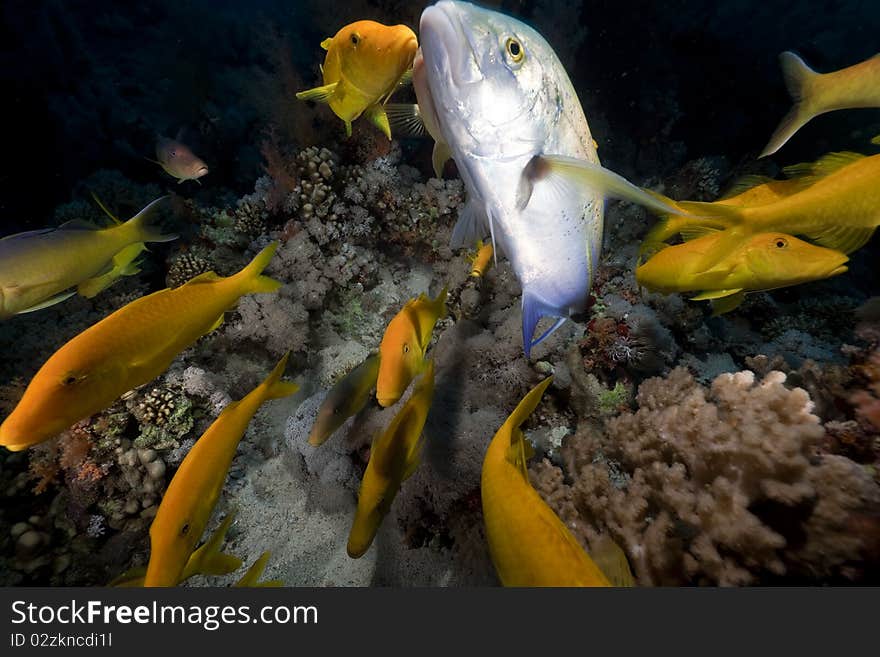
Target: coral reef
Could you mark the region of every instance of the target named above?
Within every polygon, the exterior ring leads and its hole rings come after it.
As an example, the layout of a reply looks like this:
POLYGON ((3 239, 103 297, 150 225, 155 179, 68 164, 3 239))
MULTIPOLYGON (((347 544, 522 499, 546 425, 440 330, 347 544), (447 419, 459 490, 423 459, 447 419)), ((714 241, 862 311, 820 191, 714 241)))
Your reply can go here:
POLYGON ((624 548, 641 584, 709 584, 732 585, 767 583, 783 576, 796 581, 857 581, 876 574, 877 513, 880 509, 880 487, 860 465, 842 456, 817 453, 825 432, 805 390, 785 387, 786 374, 771 371, 759 382, 751 371, 719 375, 706 390, 682 367, 665 378, 648 379, 638 388, 638 410, 609 420, 603 431, 583 424, 562 448, 563 469, 544 461, 531 467, 537 489, 587 546, 605 532, 624 548))

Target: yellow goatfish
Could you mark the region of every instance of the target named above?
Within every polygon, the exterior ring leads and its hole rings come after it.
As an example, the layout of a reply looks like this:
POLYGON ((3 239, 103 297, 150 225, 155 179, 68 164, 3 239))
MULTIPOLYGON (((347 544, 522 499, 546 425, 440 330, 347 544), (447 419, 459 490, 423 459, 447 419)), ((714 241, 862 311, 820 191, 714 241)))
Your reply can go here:
POLYGON ((481 239, 477 243, 477 251, 472 260, 472 269, 470 275, 472 277, 481 278, 491 267, 493 262, 494 250, 491 243, 484 244, 481 239))
POLYGON ((199 179, 210 172, 205 162, 195 155, 189 147, 179 141, 159 136, 156 145, 156 159, 154 162, 160 165, 166 173, 177 179, 179 185, 187 180, 193 180, 199 184, 199 179))
POLYGON ((377 381, 377 400, 382 407, 391 406, 399 400, 411 382, 425 367, 425 352, 431 340, 433 329, 437 321, 446 315, 446 303, 447 290, 445 287, 433 301, 423 294, 417 298, 409 300, 402 309, 388 324, 379 347, 380 360, 377 381))
MULTIPOLYGON (((219 576, 226 575, 238 569, 243 562, 233 555, 221 553, 220 550, 235 516, 234 512, 227 515, 217 529, 205 543, 191 554, 177 584, 181 583, 193 576, 199 574, 213 576, 219 576)), ((118 587, 143 587, 147 568, 143 566, 130 569, 110 582, 109 586, 118 587)))
POLYGON ((282 398, 294 394, 298 389, 298 385, 281 381, 288 359, 289 353, 283 357, 263 383, 238 402, 231 402, 198 440, 182 462, 167 489, 150 529, 151 550, 144 586, 174 586, 179 580, 189 556, 202 534, 218 499, 239 443, 256 411, 267 400, 282 398))
POLYGON ((529 392, 497 432, 489 445, 482 465, 481 486, 482 506, 490 555, 502 584, 506 586, 631 586, 633 580, 623 552, 609 541, 609 549, 616 551, 607 562, 614 565, 602 570, 586 552, 569 530, 537 493, 528 480, 527 460, 533 453, 520 428, 537 406, 552 377, 548 377, 529 392))
MULTIPOLYGON (((737 227, 742 235, 775 232, 803 236, 819 245, 849 254, 864 245, 880 223, 880 155, 867 156, 849 152, 829 153, 815 162, 791 166, 784 169, 792 178, 784 191, 788 192, 776 201, 757 205, 739 206, 720 201, 711 202, 674 201, 656 193, 643 190, 618 175, 598 165, 562 157, 536 157, 531 166, 531 175, 539 179, 552 179, 555 186, 563 188, 567 185, 584 185, 600 191, 607 196, 613 196, 642 205, 660 215, 686 217, 684 224, 714 228, 737 227)), ((529 181, 524 181, 522 188, 528 190, 529 181)))
POLYGON ((263 553, 251 566, 241 578, 232 587, 281 587, 285 584, 280 580, 268 580, 260 581, 260 580, 271 553, 267 551, 263 553))
POLYGON ((713 310, 716 315, 732 310, 742 302, 746 293, 774 289, 826 278, 840 274, 847 270, 848 257, 839 251, 813 245, 792 236, 780 233, 767 233, 741 237, 734 228, 722 231, 708 231, 704 236, 661 250, 636 269, 636 279, 639 285, 651 290, 665 293, 676 292, 702 291, 691 300, 713 300, 713 310))
POLYGON ((776 152, 804 125, 818 115, 835 110, 859 108, 880 108, 880 52, 867 60, 846 68, 826 74, 820 74, 812 70, 799 56, 792 52, 783 52, 780 56, 780 62, 787 88, 794 102, 794 106, 784 118, 759 157, 764 157, 776 152))
POLYGON ((370 458, 361 483, 357 508, 347 545, 349 557, 358 558, 368 550, 384 518, 389 511, 403 481, 410 477, 419 465, 424 441, 422 433, 432 401, 434 388, 434 362, 432 358, 428 363, 411 396, 393 419, 385 431, 372 444, 370 458))
POLYGON ((222 323, 224 314, 245 294, 275 291, 282 284, 261 274, 271 259, 278 244, 274 243, 265 248, 241 271, 231 277, 221 277, 211 271, 197 276, 181 287, 162 290, 131 302, 75 337, 53 354, 34 376, 17 406, 0 426, 0 444, 13 451, 21 450, 57 435, 75 423, 107 407, 122 394, 154 379, 165 371, 178 354, 222 323))
POLYGON ((330 390, 319 408, 315 422, 310 433, 308 441, 310 445, 317 446, 322 444, 349 418, 360 412, 369 400, 371 391, 375 387, 379 370, 379 355, 374 353, 345 376, 330 390))
POLYGON ((418 45, 416 36, 410 28, 404 25, 387 26, 373 21, 366 20, 349 24, 338 31, 336 35, 323 41, 320 46, 327 52, 322 68, 323 86, 297 93, 297 99, 327 103, 335 114, 344 121, 347 136, 351 136, 351 123, 363 114, 391 140, 391 135, 388 117, 383 106, 411 68, 418 45))
POLYGON ((151 216, 158 203, 168 197, 162 197, 150 203, 134 217, 125 223, 101 229, 84 222, 73 221, 56 228, 24 232, 0 239, 0 319, 6 319, 16 314, 34 311, 59 303, 77 292, 70 288, 80 286, 79 291, 94 291, 99 279, 115 270, 114 257, 128 247, 146 242, 164 242, 178 238, 173 234, 163 234, 160 229, 150 224, 151 216))

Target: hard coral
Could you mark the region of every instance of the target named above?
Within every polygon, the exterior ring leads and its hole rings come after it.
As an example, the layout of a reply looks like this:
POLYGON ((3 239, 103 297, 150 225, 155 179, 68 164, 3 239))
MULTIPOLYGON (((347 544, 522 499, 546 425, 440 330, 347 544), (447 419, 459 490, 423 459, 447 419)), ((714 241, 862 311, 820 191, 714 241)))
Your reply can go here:
POLYGON ((783 576, 835 581, 863 578, 876 527, 860 535, 844 528, 870 526, 880 509, 880 488, 862 468, 842 456, 817 456, 816 449, 825 434, 806 391, 786 388, 782 372, 771 372, 758 383, 751 371, 719 375, 706 390, 685 369, 677 368, 666 378, 651 378, 641 385, 637 399, 640 410, 611 419, 601 435, 582 428, 561 450, 571 484, 566 484, 559 469, 546 463, 532 467, 537 489, 587 545, 607 532, 624 548, 641 584, 756 584, 783 576))

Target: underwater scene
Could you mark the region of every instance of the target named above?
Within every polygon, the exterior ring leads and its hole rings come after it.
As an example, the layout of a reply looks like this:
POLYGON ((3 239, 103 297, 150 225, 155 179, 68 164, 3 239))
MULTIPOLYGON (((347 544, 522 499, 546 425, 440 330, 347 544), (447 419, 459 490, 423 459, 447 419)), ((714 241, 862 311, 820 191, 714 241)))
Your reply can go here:
POLYGON ((880 244, 873 234, 880 221, 880 10, 875 1, 683 0, 641 2, 526 0, 403 2, 396 0, 146 0, 136 3, 7 0, 0 7, 0 70, 9 130, 0 184, 0 581, 3 586, 815 586, 880 584, 880 244))

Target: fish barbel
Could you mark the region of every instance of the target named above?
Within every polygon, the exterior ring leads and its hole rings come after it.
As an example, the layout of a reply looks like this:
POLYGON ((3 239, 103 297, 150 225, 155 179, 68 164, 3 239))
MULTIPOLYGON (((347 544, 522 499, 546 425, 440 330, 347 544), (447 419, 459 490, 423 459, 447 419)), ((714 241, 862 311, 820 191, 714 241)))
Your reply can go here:
POLYGON ((501 251, 510 260, 522 288, 523 334, 525 354, 560 325, 567 317, 585 308, 602 241, 604 203, 600 194, 585 186, 562 186, 543 181, 531 182, 529 166, 534 157, 551 154, 598 164, 596 146, 574 88, 552 47, 533 29, 511 17, 466 3, 444 0, 426 8, 420 19, 420 35, 426 88, 416 87, 420 108, 431 107, 443 144, 447 145, 467 189, 468 199, 453 233, 452 247, 471 246, 475 240, 491 235, 495 252, 501 251), (539 320, 545 316, 559 318, 552 327, 534 341, 533 336, 539 320))

